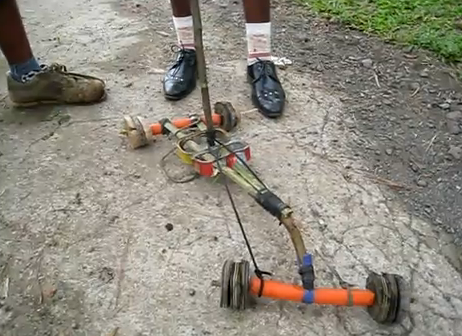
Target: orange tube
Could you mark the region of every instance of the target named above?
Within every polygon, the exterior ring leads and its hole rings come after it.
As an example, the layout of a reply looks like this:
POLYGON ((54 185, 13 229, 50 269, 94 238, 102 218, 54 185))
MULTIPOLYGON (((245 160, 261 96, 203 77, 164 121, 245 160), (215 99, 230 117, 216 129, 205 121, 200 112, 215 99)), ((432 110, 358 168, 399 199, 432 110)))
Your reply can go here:
MULTIPOLYGON (((184 128, 190 126, 192 122, 192 118, 179 118, 171 120, 171 121, 174 126, 178 128, 184 128)), ((153 135, 158 135, 162 134, 162 125, 159 123, 155 123, 150 125, 151 130, 153 135)), ((216 126, 220 126, 221 124, 221 115, 214 113, 212 115, 213 124, 216 126)), ((205 118, 201 116, 201 120, 205 123, 205 118)))
MULTIPOLYGON (((310 304, 345 306, 351 305, 354 306, 370 306, 374 304, 375 295, 372 291, 363 289, 321 288, 317 288, 311 291, 303 289, 302 287, 273 280, 264 280, 264 285, 262 293, 262 296, 270 298, 291 301, 302 302, 310 304)), ((261 280, 257 277, 252 277, 250 283, 250 292, 254 295, 258 295, 260 290, 261 280)))
MULTIPOLYGON (((265 278, 262 294, 262 296, 274 299, 279 299, 283 300, 292 301, 303 302, 304 290, 302 287, 272 280, 266 280, 265 278)), ((250 284, 250 292, 254 295, 258 295, 260 290, 261 280, 257 277, 251 277, 250 284)))

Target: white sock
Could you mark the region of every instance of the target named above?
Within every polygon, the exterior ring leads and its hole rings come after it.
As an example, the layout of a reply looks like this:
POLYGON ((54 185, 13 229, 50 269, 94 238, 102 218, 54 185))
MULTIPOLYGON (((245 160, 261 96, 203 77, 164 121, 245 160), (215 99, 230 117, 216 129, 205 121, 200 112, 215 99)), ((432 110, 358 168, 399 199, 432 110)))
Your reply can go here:
POLYGON ((194 39, 193 22, 192 15, 187 17, 173 17, 173 20, 177 36, 179 46, 188 49, 195 49, 194 39))
POLYGON ((259 60, 271 60, 271 22, 266 22, 264 23, 246 23, 246 29, 248 52, 248 65, 252 65, 259 60))

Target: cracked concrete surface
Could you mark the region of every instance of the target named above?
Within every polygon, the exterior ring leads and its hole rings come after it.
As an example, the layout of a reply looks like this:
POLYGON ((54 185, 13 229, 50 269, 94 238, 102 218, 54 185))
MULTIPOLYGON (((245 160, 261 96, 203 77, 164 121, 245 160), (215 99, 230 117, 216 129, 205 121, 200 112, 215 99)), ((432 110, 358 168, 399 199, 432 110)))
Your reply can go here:
MULTIPOLYGON (((279 72, 289 97, 285 118, 275 123, 254 113, 247 113, 235 135, 247 141, 253 149, 253 166, 276 193, 295 208, 309 250, 314 252, 318 286, 338 286, 342 280, 363 287, 369 271, 400 273, 410 284, 412 293, 411 314, 399 325, 385 328, 374 323, 364 309, 325 307, 261 300, 256 308, 241 314, 219 309, 219 289, 212 284, 219 278, 224 259, 249 258, 222 185, 203 178, 182 186, 170 183, 160 171, 159 160, 173 145, 165 138, 146 149, 131 152, 118 134, 123 114, 141 115, 153 121, 200 111, 199 90, 184 101, 172 104, 165 102, 161 94, 162 71, 170 60, 169 48, 174 39, 168 2, 155 0, 145 2, 88 0, 80 2, 48 0, 37 3, 26 0, 20 2, 35 53, 48 61, 64 62, 71 70, 90 72, 108 80, 109 101, 92 107, 48 107, 32 112, 2 107, 0 177, 0 289, 7 294, 0 308, 0 336, 54 335, 107 335, 117 327, 119 335, 353 335, 462 335, 462 280, 450 237, 434 232, 430 223, 412 214, 391 194, 348 146, 353 135, 343 124, 356 122, 344 112, 343 99, 306 73, 289 68, 279 72), (170 232, 164 226, 169 223, 174 227, 170 232)), ((243 25, 228 29, 219 22, 228 18, 241 22, 240 4, 207 0, 202 4, 212 101, 229 100, 240 112, 251 109, 249 90, 245 82, 245 45, 243 25)), ((261 268, 273 272, 277 278, 293 282, 296 274, 295 258, 286 232, 234 185, 233 192, 261 268)), ((176 174, 185 173, 173 158, 167 165, 176 174)))

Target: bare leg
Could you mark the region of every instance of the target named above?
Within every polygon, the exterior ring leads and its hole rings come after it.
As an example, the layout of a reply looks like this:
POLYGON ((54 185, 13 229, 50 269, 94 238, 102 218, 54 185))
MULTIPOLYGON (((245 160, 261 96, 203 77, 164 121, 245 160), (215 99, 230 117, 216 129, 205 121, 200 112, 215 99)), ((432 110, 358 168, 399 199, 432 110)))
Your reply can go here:
POLYGON ((247 23, 261 23, 270 22, 270 0, 244 0, 244 9, 245 19, 247 23))
POLYGON ((171 0, 171 4, 172 12, 173 16, 179 18, 191 16, 190 4, 188 0, 171 0))
POLYGON ((33 55, 25 30, 16 1, 17 0, 0 0, 0 48, 5 56, 10 65, 24 63, 33 57, 33 55))

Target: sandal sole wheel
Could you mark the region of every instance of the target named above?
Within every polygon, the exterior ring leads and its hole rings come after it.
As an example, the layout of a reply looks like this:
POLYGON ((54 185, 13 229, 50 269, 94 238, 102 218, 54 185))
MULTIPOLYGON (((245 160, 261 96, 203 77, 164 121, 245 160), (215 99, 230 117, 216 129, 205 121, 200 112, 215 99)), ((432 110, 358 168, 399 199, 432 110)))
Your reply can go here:
POLYGON ((148 136, 144 126, 144 122, 141 117, 125 116, 124 118, 123 131, 126 135, 130 146, 133 150, 141 147, 147 146, 152 138, 152 136, 148 136))
POLYGON ((410 299, 406 284, 403 278, 397 275, 385 273, 379 274, 373 272, 368 276, 365 287, 375 293, 375 298, 374 305, 367 308, 369 314, 377 323, 384 324, 391 324, 399 322, 403 319, 405 313, 409 311, 409 305, 410 299))
POLYGON ((234 310, 244 310, 249 306, 250 300, 249 288, 250 278, 250 267, 248 261, 234 262, 228 259, 224 264, 222 269, 221 288, 221 293, 220 308, 230 308, 234 310))
POLYGON ((227 132, 232 131, 240 122, 241 118, 240 114, 236 111, 230 102, 216 102, 214 106, 214 111, 222 117, 222 119, 220 127, 227 132))
POLYGON ((233 263, 231 260, 227 260, 224 264, 222 269, 221 280, 221 294, 220 307, 223 308, 229 308, 230 306, 230 290, 229 288, 231 275, 233 267, 233 263))

